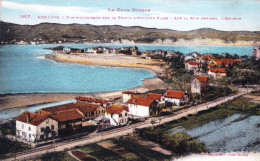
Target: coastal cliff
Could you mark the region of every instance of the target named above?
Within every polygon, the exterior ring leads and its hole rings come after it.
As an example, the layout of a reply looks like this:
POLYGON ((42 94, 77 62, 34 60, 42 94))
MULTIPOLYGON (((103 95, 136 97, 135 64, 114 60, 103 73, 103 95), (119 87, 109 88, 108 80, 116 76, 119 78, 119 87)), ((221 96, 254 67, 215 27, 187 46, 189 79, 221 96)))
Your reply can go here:
POLYGON ((179 31, 166 29, 146 28, 139 26, 135 26, 127 27, 115 25, 109 25, 98 26, 87 24, 67 24, 45 23, 34 25, 21 25, 3 22, 1 20, 0 25, 1 29, 0 34, 0 43, 5 44, 25 43, 36 42, 41 44, 50 43, 101 43, 124 44, 141 44, 164 45, 176 45, 180 46, 187 45, 196 45, 231 46, 256 46, 260 44, 260 31, 222 31, 206 28, 188 31, 179 31))

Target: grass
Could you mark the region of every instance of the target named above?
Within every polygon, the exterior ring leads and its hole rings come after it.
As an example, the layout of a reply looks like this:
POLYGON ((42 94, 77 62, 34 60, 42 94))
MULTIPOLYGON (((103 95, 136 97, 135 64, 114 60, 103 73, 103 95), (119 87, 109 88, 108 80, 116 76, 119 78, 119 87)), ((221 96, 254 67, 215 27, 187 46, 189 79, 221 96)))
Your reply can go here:
POLYGON ((256 91, 252 91, 251 94, 251 95, 256 96, 260 96, 260 90, 256 91))
POLYGON ((220 109, 221 108, 232 110, 238 112, 236 113, 241 113, 255 115, 260 115, 260 104, 256 103, 250 102, 251 99, 249 98, 241 97, 233 101, 225 103, 226 104, 219 105, 220 109))
POLYGON ((16 152, 24 150, 29 149, 29 145, 28 145, 24 143, 12 141, 6 138, 2 137, 0 137, 0 155, 7 156, 8 156, 15 153, 16 152))
POLYGON ((91 145, 87 145, 81 148, 80 147, 80 151, 82 151, 84 153, 89 155, 93 158, 100 161, 104 161, 108 160, 119 161, 124 160, 124 158, 112 151, 102 147, 102 146, 95 144, 89 144, 91 145))
POLYGON ((53 153, 48 153, 43 155, 41 158, 42 161, 77 161, 77 160, 65 152, 51 152, 53 153))
POLYGON ((146 160, 149 161, 153 161, 161 160, 161 161, 170 159, 169 156, 166 156, 158 152, 152 150, 146 147, 139 144, 138 143, 138 142, 128 137, 129 138, 124 138, 114 139, 113 141, 117 146, 115 147, 119 148, 123 148, 125 151, 123 156, 125 156, 124 159, 129 160, 138 160, 142 161, 146 160))
POLYGON ((231 116, 237 112, 229 109, 215 107, 215 108, 212 109, 212 108, 207 111, 201 111, 194 115, 190 115, 186 117, 184 117, 178 120, 175 120, 166 124, 164 124, 158 127, 158 130, 166 131, 175 127, 182 126, 187 129, 189 130, 190 129, 195 128, 210 122, 219 119, 223 119, 227 117, 231 116))
POLYGON ((89 156, 90 156, 95 159, 101 161, 110 160, 117 161, 121 160, 128 161, 155 161, 157 160, 166 161, 170 160, 170 157, 162 154, 158 152, 152 150, 146 147, 141 145, 136 141, 135 141, 128 137, 120 137, 122 138, 107 140, 112 142, 111 146, 105 148, 97 144, 93 144, 87 145, 78 149, 80 151, 89 156))
POLYGON ((15 132, 16 128, 15 130, 16 126, 15 128, 15 122, 13 121, 11 121, 0 125, 0 131, 2 134, 3 135, 15 135, 16 131, 15 132))

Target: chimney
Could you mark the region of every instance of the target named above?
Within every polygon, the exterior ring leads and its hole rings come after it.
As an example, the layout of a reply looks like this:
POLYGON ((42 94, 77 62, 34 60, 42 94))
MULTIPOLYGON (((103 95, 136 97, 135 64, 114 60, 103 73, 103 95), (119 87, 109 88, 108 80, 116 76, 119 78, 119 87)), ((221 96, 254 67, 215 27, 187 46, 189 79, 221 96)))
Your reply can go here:
POLYGON ((30 117, 30 113, 27 113, 27 123, 29 123, 31 118, 30 117))

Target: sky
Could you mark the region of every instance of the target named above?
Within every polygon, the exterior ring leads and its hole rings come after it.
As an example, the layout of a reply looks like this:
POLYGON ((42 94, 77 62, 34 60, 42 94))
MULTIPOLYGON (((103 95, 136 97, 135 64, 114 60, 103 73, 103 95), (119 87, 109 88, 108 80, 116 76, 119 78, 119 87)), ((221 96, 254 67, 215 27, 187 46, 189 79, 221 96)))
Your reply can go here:
POLYGON ((260 11, 260 0, 65 0, 0 0, 1 10, 1 21, 19 24, 38 24, 44 22, 68 24, 75 23, 83 24, 104 25, 140 26, 153 28, 168 29, 184 31, 192 30, 202 28, 211 28, 228 31, 260 31, 260 23, 259 19, 260 11), (151 10, 148 12, 132 12, 132 8, 151 10), (117 9, 128 9, 131 11, 127 12, 117 11, 117 9), (204 16, 206 18, 213 18, 213 20, 203 20, 204 16), (140 17, 145 18, 146 19, 133 19, 140 17), (194 20, 194 17, 199 18, 194 20))

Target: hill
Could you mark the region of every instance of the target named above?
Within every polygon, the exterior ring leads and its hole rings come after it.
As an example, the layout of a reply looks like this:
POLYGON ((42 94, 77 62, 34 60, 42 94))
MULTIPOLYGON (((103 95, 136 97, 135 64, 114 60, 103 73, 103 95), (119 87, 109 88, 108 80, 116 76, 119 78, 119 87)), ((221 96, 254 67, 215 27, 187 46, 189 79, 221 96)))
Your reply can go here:
POLYGON ((10 23, 0 21, 0 41, 13 43, 18 42, 22 40, 26 42, 35 41, 39 41, 43 43, 52 43, 60 41, 65 42, 76 42, 80 43, 84 42, 95 43, 159 43, 167 43, 171 44, 180 40, 187 41, 198 39, 202 40, 207 39, 215 40, 216 39, 221 40, 225 43, 235 43, 238 41, 251 41, 253 42, 260 41, 260 32, 258 31, 253 32, 249 31, 221 31, 213 29, 208 28, 204 28, 195 30, 187 31, 178 31, 166 29, 146 28, 139 26, 135 26, 127 27, 115 25, 108 26, 106 25, 102 26, 98 26, 87 24, 65 24, 47 23, 43 23, 35 25, 21 25, 10 23))

